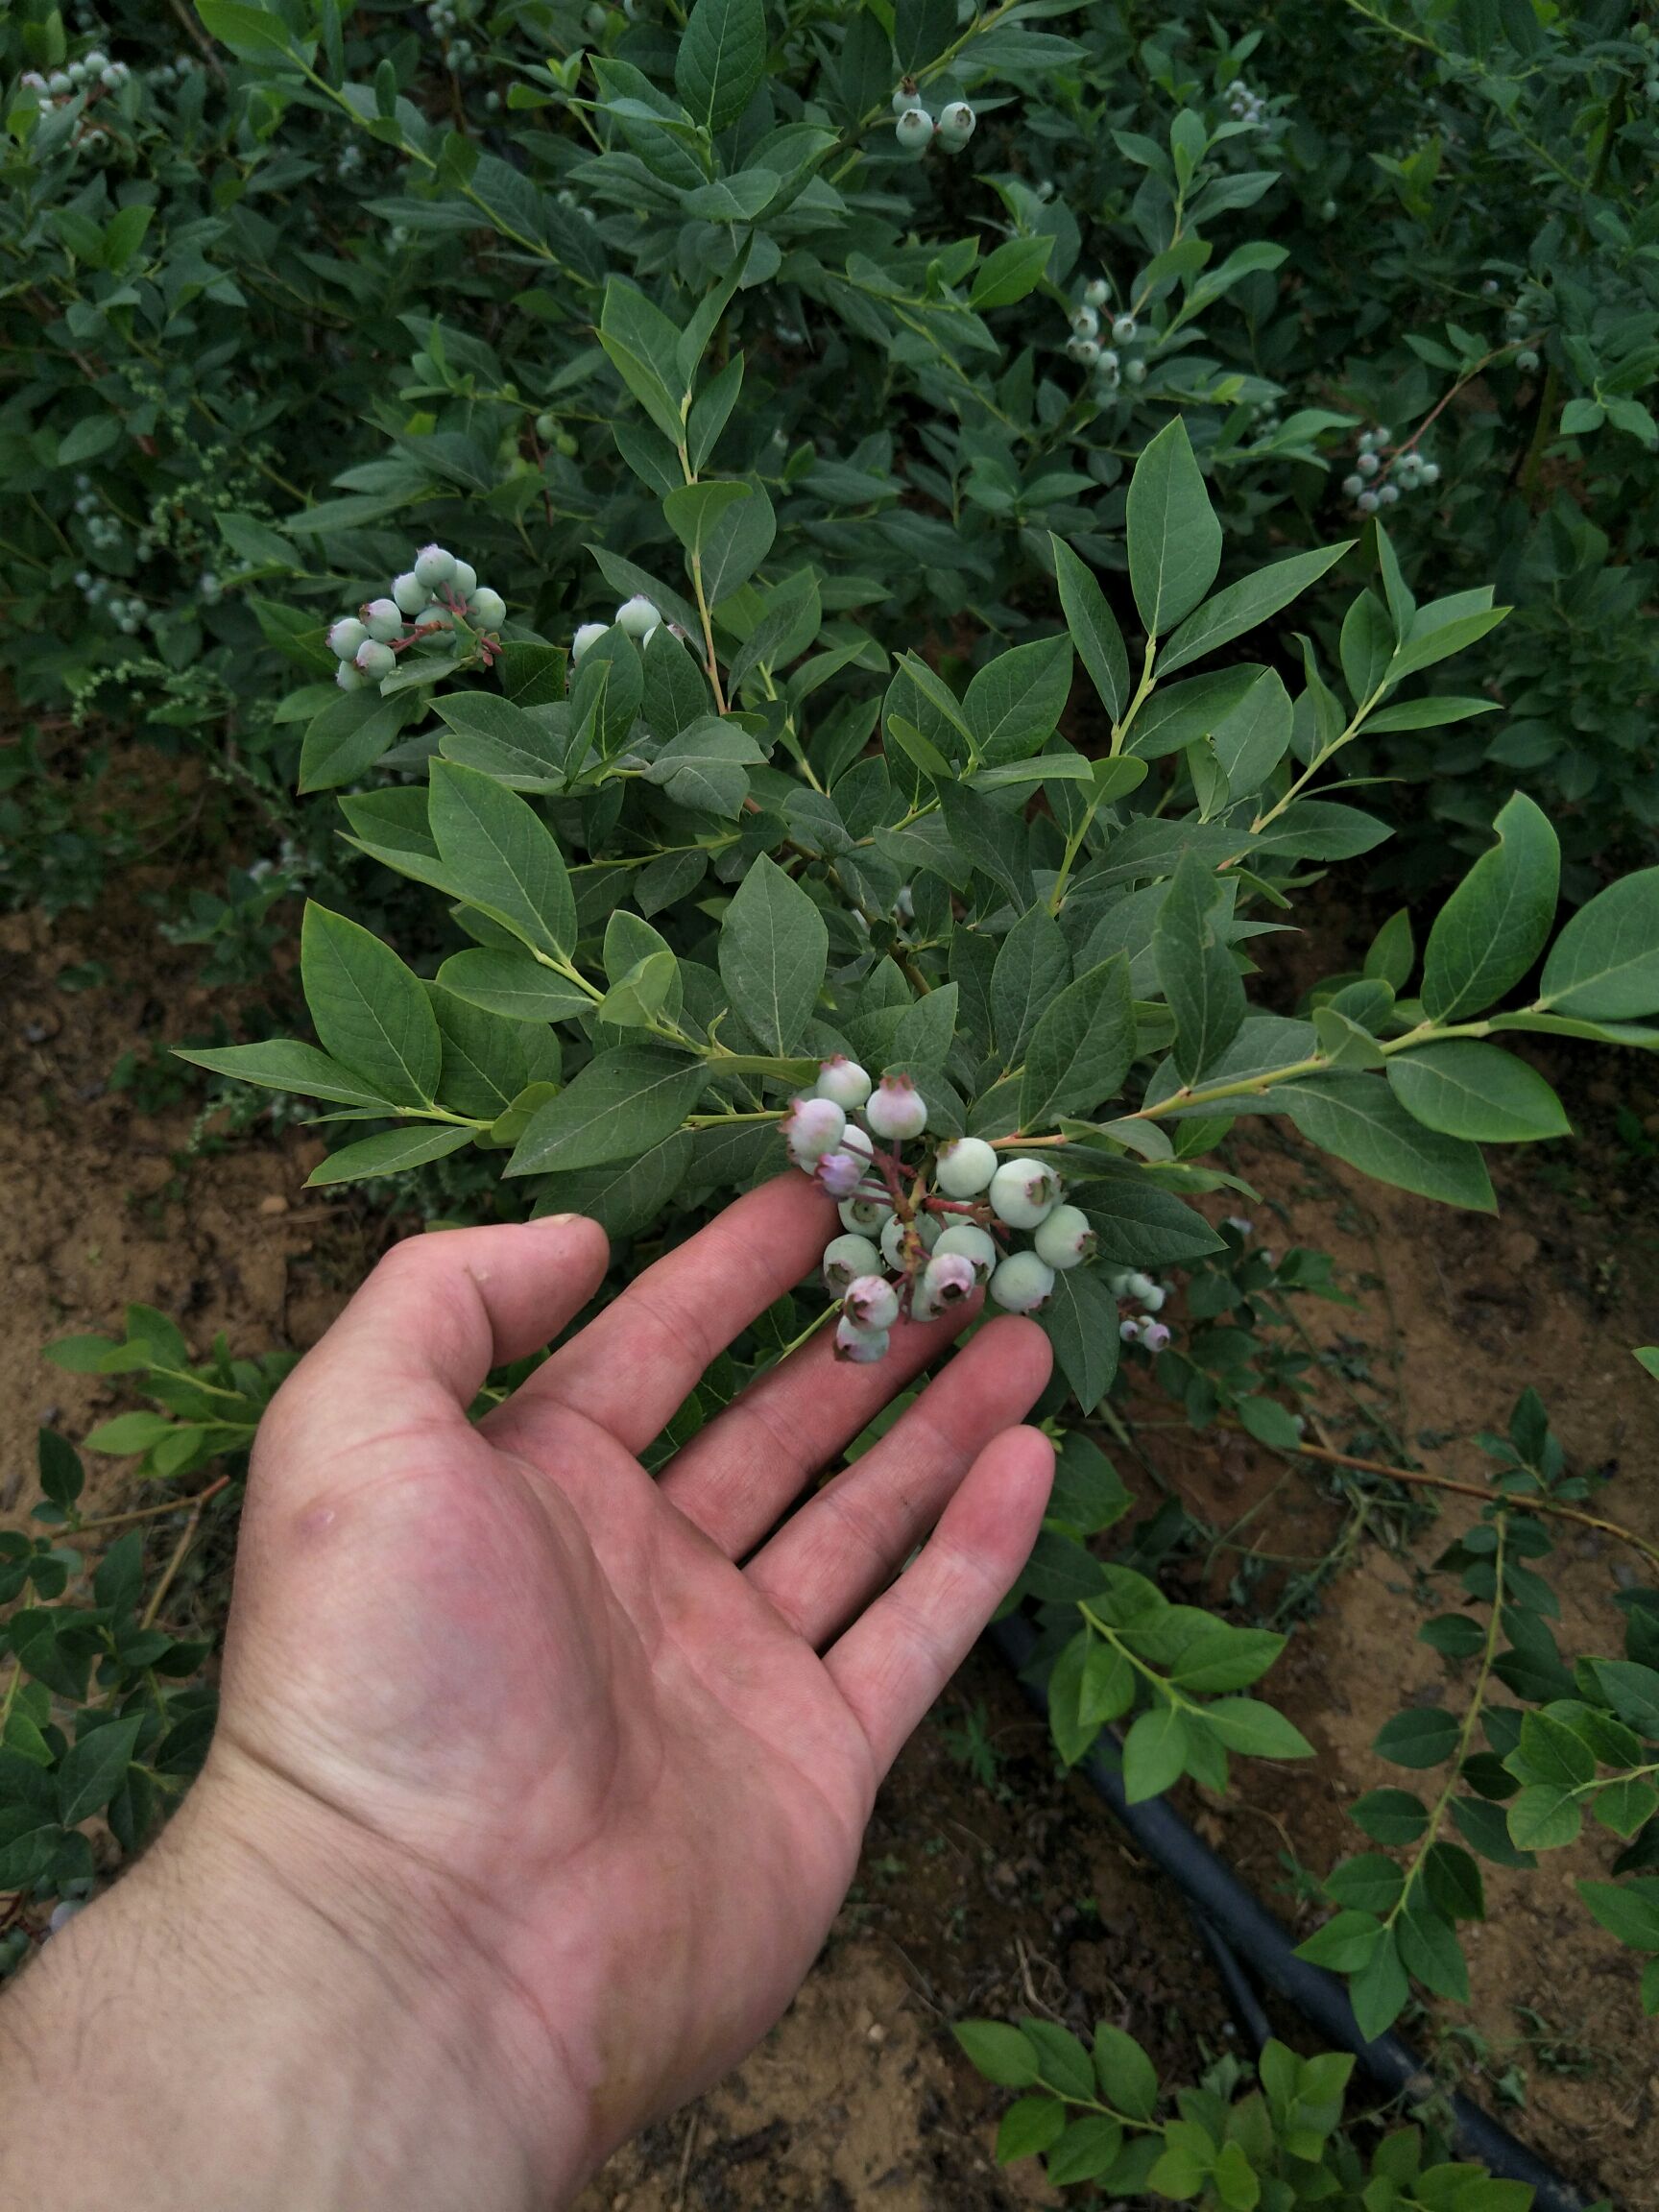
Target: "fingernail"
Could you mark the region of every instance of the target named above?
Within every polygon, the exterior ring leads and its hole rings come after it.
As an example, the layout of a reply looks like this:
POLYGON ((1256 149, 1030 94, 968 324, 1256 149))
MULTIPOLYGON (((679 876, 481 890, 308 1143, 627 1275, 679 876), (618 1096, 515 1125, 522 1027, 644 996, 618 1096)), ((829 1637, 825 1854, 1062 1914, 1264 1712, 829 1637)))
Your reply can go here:
POLYGON ((553 1214, 534 1216, 528 1225, 545 1228, 556 1226, 563 1226, 583 1218, 580 1214, 566 1212, 553 1214))

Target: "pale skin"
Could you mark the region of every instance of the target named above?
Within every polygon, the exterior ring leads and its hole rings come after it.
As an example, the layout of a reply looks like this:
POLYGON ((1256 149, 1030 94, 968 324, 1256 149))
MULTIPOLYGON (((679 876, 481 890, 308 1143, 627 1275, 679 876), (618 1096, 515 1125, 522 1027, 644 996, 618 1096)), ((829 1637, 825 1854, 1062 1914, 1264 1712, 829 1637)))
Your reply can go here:
POLYGON ((558 1336, 602 1282, 606 1238, 582 1218, 446 1232, 397 1246, 282 1389, 259 1435, 244 1515, 217 1735, 205 1770, 177 1819, 132 1873, 50 1942, 0 2005, 0 2202, 82 2209, 475 2212, 565 2206, 616 2145, 727 2072, 781 2014, 849 1887, 878 1782, 1016 1576, 1036 1534, 1053 1473, 1047 1440, 1022 1422, 1049 1373, 1044 1332, 1011 1316, 983 1328, 873 1449, 825 1484, 818 1479, 888 1400, 942 1352, 969 1316, 896 1330, 889 1358, 872 1367, 834 1363, 824 1332, 716 1416, 654 1478, 638 1462, 721 1346, 809 1271, 837 1224, 830 1202, 795 1175, 755 1190, 650 1269, 476 1428, 464 1413, 489 1369, 558 1336))

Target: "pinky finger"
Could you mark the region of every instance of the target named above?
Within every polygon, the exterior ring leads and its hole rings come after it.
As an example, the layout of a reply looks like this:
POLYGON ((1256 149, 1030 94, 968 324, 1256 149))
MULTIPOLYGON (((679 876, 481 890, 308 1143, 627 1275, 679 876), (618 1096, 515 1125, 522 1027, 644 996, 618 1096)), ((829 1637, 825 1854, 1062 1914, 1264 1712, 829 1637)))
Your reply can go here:
POLYGON ((823 1663, 866 1735, 878 1777, 885 1775, 903 1743, 949 1682, 1021 1572, 1035 1541, 1052 1483, 1053 1449, 1038 1430, 1021 1427, 1005 1431, 980 1453, 915 1562, 828 1650, 823 1663))

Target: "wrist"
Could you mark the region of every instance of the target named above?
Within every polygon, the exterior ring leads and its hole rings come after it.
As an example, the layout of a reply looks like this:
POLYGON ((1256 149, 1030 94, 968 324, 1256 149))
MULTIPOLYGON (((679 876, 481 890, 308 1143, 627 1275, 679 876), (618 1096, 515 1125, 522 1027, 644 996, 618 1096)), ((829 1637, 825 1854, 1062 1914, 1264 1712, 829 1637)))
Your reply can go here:
POLYGON ((476 1900, 461 1911, 445 1880, 238 1755, 220 1753, 162 1840, 108 1896, 55 1936, 0 2008, 0 2072, 11 2091, 0 2090, 0 2202, 50 2201, 69 2212, 120 2200, 129 2206, 283 2207, 283 2212, 397 2211, 542 2212, 570 2200, 601 2152, 553 2032, 525 2006, 504 2014, 498 1969, 469 1936, 476 1900), (38 2118, 74 2109, 73 2126, 38 2118))

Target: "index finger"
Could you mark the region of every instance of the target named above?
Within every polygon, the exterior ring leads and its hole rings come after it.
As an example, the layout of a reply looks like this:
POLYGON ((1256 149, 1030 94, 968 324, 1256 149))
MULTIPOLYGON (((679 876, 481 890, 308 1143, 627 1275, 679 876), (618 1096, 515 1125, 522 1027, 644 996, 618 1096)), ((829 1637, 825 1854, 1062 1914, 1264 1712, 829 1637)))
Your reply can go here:
POLYGON ((804 1176, 793 1172, 773 1180, 736 1200, 705 1228, 649 1268, 576 1337, 554 1353, 485 1424, 493 1438, 532 1451, 540 1419, 556 1406, 596 1422, 636 1455, 660 1433, 719 1352, 813 1267, 837 1226, 833 1203, 804 1176))

